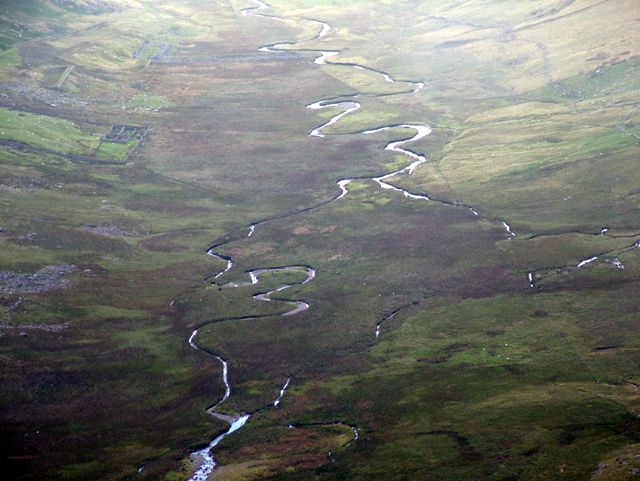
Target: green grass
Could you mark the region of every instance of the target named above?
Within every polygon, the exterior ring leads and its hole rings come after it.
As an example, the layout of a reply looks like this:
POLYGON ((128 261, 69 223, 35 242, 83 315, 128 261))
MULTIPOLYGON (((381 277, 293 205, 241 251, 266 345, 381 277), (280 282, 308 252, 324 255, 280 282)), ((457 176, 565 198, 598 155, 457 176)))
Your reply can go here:
POLYGON ((18 52, 15 48, 12 48, 0 53, 0 64, 5 65, 12 66, 20 64, 21 60, 20 56, 18 52))
POLYGON ((146 109, 157 109, 161 108, 166 107, 170 104, 166 98, 158 94, 153 93, 143 92, 144 93, 139 93, 132 97, 129 103, 130 107, 138 107, 146 109))
POLYGON ((42 115, 38 115, 1 108, 0 113, 0 138, 13 140, 41 148, 67 153, 85 154, 98 146, 98 136, 82 129, 72 122, 64 119, 42 115))
POLYGON ((99 159, 111 159, 124 160, 127 156, 130 150, 136 145, 137 141, 134 140, 127 143, 122 143, 108 142, 102 141, 98 147, 96 151, 96 157, 99 159))

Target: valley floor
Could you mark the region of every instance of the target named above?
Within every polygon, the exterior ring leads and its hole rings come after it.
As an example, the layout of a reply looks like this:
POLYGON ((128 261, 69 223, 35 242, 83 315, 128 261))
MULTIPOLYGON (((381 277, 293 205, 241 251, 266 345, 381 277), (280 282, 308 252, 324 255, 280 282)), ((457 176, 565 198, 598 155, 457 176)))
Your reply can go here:
POLYGON ((424 1, 190 0, 35 1, 10 3, 0 17, 0 395, 0 465, 14 480, 436 480, 626 480, 640 474, 639 371, 640 206, 639 139, 640 9, 633 0, 538 0, 505 6, 503 1, 424 1))

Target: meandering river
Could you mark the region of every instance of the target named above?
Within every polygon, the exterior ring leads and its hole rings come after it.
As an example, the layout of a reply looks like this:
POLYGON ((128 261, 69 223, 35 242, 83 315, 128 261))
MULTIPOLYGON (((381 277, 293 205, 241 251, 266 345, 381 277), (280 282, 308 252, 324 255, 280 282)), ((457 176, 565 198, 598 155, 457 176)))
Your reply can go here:
MULTIPOLYGON (((285 42, 261 46, 259 51, 275 54, 293 51, 317 54, 313 61, 317 65, 359 69, 380 75, 385 82, 394 84, 399 83, 408 84, 406 91, 381 94, 358 94, 316 101, 306 106, 311 110, 337 109, 337 113, 328 120, 308 133, 310 137, 321 138, 331 134, 324 132, 345 117, 359 110, 362 106, 356 99, 363 96, 415 95, 425 88, 425 82, 418 80, 400 80, 387 73, 365 65, 329 61, 341 53, 336 50, 295 49, 297 44, 321 39, 331 34, 332 28, 327 22, 304 17, 285 17, 262 13, 270 8, 268 4, 260 0, 254 0, 256 6, 242 10, 242 15, 258 17, 281 21, 293 20, 311 22, 318 27, 317 33, 312 37, 293 42, 285 42)), ((359 133, 368 136, 393 130, 414 132, 411 137, 394 140, 385 145, 385 149, 406 156, 409 164, 397 170, 368 178, 382 189, 395 191, 410 199, 433 202, 452 207, 466 209, 477 219, 499 224, 505 229, 507 240, 517 237, 509 223, 502 219, 481 215, 475 208, 459 203, 432 199, 424 192, 411 192, 392 183, 393 178, 403 175, 411 175, 422 164, 428 161, 425 155, 405 147, 409 144, 417 142, 432 133, 430 126, 419 123, 404 123, 376 127, 359 133)), ((234 268, 233 258, 216 251, 235 239, 230 239, 210 247, 206 252, 211 257, 225 263, 225 268, 209 276, 208 280, 224 289, 250 287, 259 284, 262 276, 267 273, 290 272, 297 273, 304 277, 301 281, 290 284, 284 284, 267 292, 253 294, 255 300, 266 302, 278 301, 290 307, 278 315, 283 317, 296 315, 310 308, 309 304, 301 300, 273 299, 273 295, 281 293, 294 285, 305 285, 316 278, 316 270, 309 266, 301 265, 252 269, 248 272, 249 280, 245 282, 233 282, 221 283, 220 279, 234 268)), ((228 415, 217 410, 232 394, 228 362, 220 356, 205 351, 197 345, 198 328, 191 333, 188 341, 191 347, 215 358, 221 365, 225 391, 221 399, 207 410, 210 414, 229 423, 229 428, 217 436, 205 447, 191 454, 199 466, 188 481, 207 481, 217 464, 212 451, 223 439, 244 426, 251 419, 251 413, 228 415)), ((349 193, 348 185, 361 178, 343 178, 336 182, 340 192, 329 201, 298 211, 306 212, 346 197, 349 193)), ((291 382, 289 375, 270 407, 278 408, 291 382)), ((337 421, 329 423, 311 423, 311 425, 342 424, 352 429, 354 436, 345 446, 349 445, 360 437, 358 427, 337 421)), ((293 213, 247 225, 248 232, 247 237, 252 237, 256 232, 257 226, 269 221, 289 216, 293 213)), ((375 338, 380 336, 382 323, 396 315, 400 308, 375 324, 375 338)), ((601 256, 593 256, 579 262, 576 267, 581 268, 597 260, 601 256)), ((537 272, 531 271, 526 274, 529 285, 534 288, 537 272)), ((625 268, 616 257, 611 263, 621 269, 625 268)), ((640 241, 629 247, 640 248, 640 241)), ((609 228, 602 228, 602 235, 606 234, 609 228)), ((289 424, 290 429, 303 425, 289 424)), ((258 319, 254 316, 241 319, 258 319)))

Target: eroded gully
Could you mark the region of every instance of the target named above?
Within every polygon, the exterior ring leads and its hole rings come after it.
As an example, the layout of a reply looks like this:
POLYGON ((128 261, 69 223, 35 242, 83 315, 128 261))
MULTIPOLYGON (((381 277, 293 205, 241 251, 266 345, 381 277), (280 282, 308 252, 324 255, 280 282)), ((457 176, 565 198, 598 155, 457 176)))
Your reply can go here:
MULTIPOLYGON (((422 164, 428 161, 425 155, 405 148, 406 144, 418 141, 431 133, 431 128, 426 124, 404 123, 384 126, 353 133, 367 136, 394 130, 414 130, 413 136, 390 141, 383 149, 404 155, 411 160, 409 164, 398 170, 371 177, 344 178, 335 181, 340 191, 335 197, 307 208, 283 214, 252 223, 244 229, 245 235, 231 235, 209 247, 205 252, 210 256, 225 263, 224 268, 208 277, 207 281, 223 289, 247 287, 259 285, 262 274, 278 272, 296 272, 304 275, 304 279, 296 283, 284 284, 270 291, 252 295, 255 300, 266 302, 278 301, 288 305, 289 309, 277 314, 222 318, 202 322, 189 336, 190 347, 214 357, 222 365, 222 378, 225 388, 223 398, 206 410, 212 415, 229 423, 229 428, 217 436, 205 447, 191 454, 199 467, 188 481, 206 481, 217 465, 212 451, 222 440, 245 425, 254 413, 246 413, 233 416, 216 411, 232 394, 227 360, 198 346, 197 337, 200 328, 213 323, 236 320, 247 320, 278 316, 284 317, 294 315, 309 309, 309 304, 301 300, 273 299, 273 295, 284 291, 294 285, 304 285, 314 280, 316 275, 315 269, 305 265, 259 268, 246 272, 250 280, 239 283, 222 283, 218 280, 233 268, 234 264, 232 257, 219 253, 218 249, 241 238, 252 237, 261 224, 312 211, 348 196, 348 185, 355 180, 371 180, 382 189, 398 192, 408 199, 431 202, 451 207, 465 209, 475 218, 500 225, 506 232, 506 238, 511 239, 517 236, 507 220, 482 215, 473 207, 460 203, 430 198, 427 193, 409 191, 390 183, 390 179, 403 175, 410 175, 422 164)), ((257 6, 241 10, 242 16, 251 16, 283 21, 293 20, 310 22, 319 25, 319 31, 312 37, 298 41, 271 44, 260 47, 260 51, 274 54, 294 51, 318 54, 313 63, 323 66, 327 65, 358 69, 380 75, 385 82, 407 84, 407 89, 399 92, 378 94, 360 93, 321 100, 306 106, 311 110, 335 109, 339 111, 326 122, 308 132, 310 137, 322 138, 328 135, 324 130, 338 123, 341 119, 363 107, 356 99, 363 97, 379 97, 397 95, 415 95, 425 88, 425 82, 396 79, 387 73, 367 66, 354 63, 330 62, 330 58, 338 56, 341 51, 295 48, 296 44, 324 38, 333 30, 328 23, 305 17, 284 17, 262 13, 270 6, 261 0, 254 0, 257 6)), ((359 433, 357 427, 340 421, 312 423, 308 426, 337 424, 348 426, 353 432, 353 439, 345 447, 358 439, 359 433)), ((277 408, 292 380, 289 375, 270 407, 277 408)), ((392 318, 408 304, 397 309, 375 324, 375 339, 380 336, 382 323, 392 318)), ((606 252, 581 261, 575 267, 581 268, 610 253, 606 252)), ((530 285, 534 287, 537 272, 533 271, 526 274, 530 285)), ((617 258, 607 261, 619 268, 625 268, 617 258)), ((639 240, 623 250, 640 247, 639 240)), ((292 423, 288 426, 293 429, 304 425, 292 423)), ((333 459, 331 451, 328 458, 333 459)))

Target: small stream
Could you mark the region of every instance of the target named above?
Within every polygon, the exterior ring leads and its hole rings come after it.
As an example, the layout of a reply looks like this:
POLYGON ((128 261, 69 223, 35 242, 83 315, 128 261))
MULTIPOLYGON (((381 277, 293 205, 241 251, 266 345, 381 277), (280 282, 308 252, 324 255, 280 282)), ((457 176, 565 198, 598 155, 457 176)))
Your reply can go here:
MULTIPOLYGON (((543 268, 527 273, 530 287, 535 287, 536 282, 547 278, 559 273, 573 271, 580 269, 586 268, 596 263, 601 262, 612 265, 618 269, 622 270, 626 269, 619 257, 624 254, 635 250, 640 249, 640 240, 635 240, 634 242, 624 247, 601 252, 584 259, 578 261, 577 264, 554 267, 543 268)), ((595 236, 605 235, 611 230, 608 228, 603 228, 599 234, 589 234, 595 236)), ((638 234, 625 237, 639 237, 640 233, 638 234)), ((534 238, 541 237, 536 235, 534 238)))
MULTIPOLYGON (((207 481, 210 474, 216 466, 216 462, 212 455, 211 450, 216 446, 227 436, 241 428, 248 420, 251 415, 243 415, 231 419, 230 425, 229 429, 216 437, 205 447, 193 453, 192 458, 196 461, 201 460, 201 464, 194 474, 189 479, 189 481, 207 481)), ((231 396, 231 388, 228 377, 228 364, 221 356, 213 355, 222 365, 222 377, 225 388, 223 396, 218 403, 208 409, 208 412, 222 420, 230 421, 228 416, 214 412, 215 410, 231 396)), ((197 345, 195 341, 198 333, 197 329, 192 332, 188 342, 191 347, 199 351, 203 352, 197 345)))
POLYGON ((361 107, 361 103, 350 101, 341 102, 319 101, 306 106, 306 108, 313 110, 318 110, 328 108, 333 108, 337 107, 345 110, 334 116, 327 122, 312 130, 309 135, 315 137, 324 137, 325 135, 321 130, 334 124, 347 115, 360 109, 361 107))
MULTIPOLYGON (((230 424, 229 429, 217 436, 205 447, 193 453, 192 458, 199 467, 188 481, 206 481, 214 469, 217 463, 211 451, 216 446, 226 437, 244 426, 250 418, 251 414, 233 416, 219 412, 216 409, 231 396, 231 387, 229 379, 229 369, 227 361, 222 357, 203 350, 197 345, 196 340, 199 329, 195 329, 188 339, 189 345, 196 350, 212 355, 222 365, 222 379, 225 387, 225 391, 221 399, 214 405, 207 409, 210 414, 230 424)), ((242 283, 228 283, 221 286, 223 288, 238 288, 258 285, 262 275, 266 273, 283 272, 294 272, 307 274, 302 281, 290 284, 285 284, 267 292, 254 294, 253 298, 259 301, 268 302, 276 300, 271 298, 273 294, 281 292, 295 285, 305 285, 316 278, 316 270, 308 266, 287 266, 283 267, 263 268, 248 271, 249 281, 242 283)), ((292 305, 290 309, 278 315, 284 317, 294 315, 309 309, 309 304, 303 301, 291 301, 290 300, 277 300, 292 305)), ((211 247, 206 253, 213 257, 227 262, 226 268, 214 275, 212 279, 217 279, 232 268, 233 262, 231 258, 214 253, 211 247)), ((285 393, 291 382, 291 376, 289 376, 273 402, 272 406, 278 408, 285 393)), ((250 230, 249 237, 253 234, 254 230, 250 230)))

